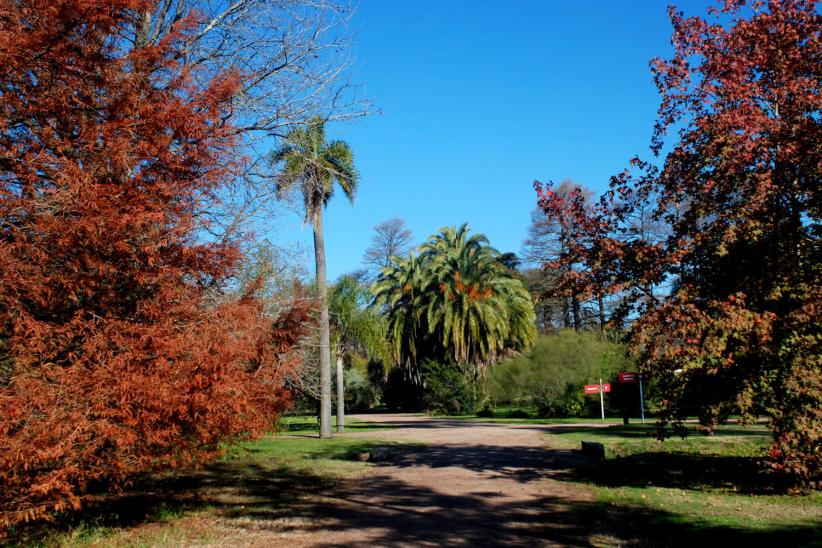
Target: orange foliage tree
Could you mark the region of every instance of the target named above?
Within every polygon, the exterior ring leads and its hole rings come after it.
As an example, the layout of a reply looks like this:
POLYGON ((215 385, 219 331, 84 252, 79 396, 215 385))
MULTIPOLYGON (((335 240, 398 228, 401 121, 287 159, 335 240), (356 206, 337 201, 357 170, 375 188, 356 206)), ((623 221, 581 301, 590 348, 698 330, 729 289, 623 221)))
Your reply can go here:
POLYGON ((653 375, 662 397, 662 422, 680 423, 686 416, 696 413, 707 432, 733 413, 768 416, 775 443, 770 453, 772 466, 809 487, 822 487, 822 194, 819 187, 822 162, 822 20, 818 0, 718 0, 707 18, 688 17, 671 7, 674 53, 670 59, 651 62, 662 101, 651 148, 662 157, 659 167, 636 159, 632 163, 637 173, 627 171, 612 180, 612 190, 602 199, 602 211, 610 211, 609 231, 590 262, 600 265, 625 294, 633 315, 632 340, 643 372, 653 375), (636 228, 632 219, 666 228, 657 235, 636 228), (667 132, 677 130, 669 152, 661 155, 667 132), (666 296, 655 296, 653 288, 667 285, 666 296))
POLYGON ((129 39, 141 14, 154 7, 150 0, 1 0, 0 5, 0 417, 0 524, 7 525, 79 507, 82 494, 94 485, 118 488, 135 472, 199 462, 217 453, 219 443, 261 432, 288 401, 282 380, 293 364, 290 353, 309 311, 299 305, 275 320, 265 316, 262 304, 249 293, 233 300, 224 291, 242 253, 230 238, 203 240, 203 210, 212 205, 229 174, 234 129, 228 124, 232 98, 241 82, 240 74, 204 75, 183 63, 185 23, 158 44, 135 47, 129 39))

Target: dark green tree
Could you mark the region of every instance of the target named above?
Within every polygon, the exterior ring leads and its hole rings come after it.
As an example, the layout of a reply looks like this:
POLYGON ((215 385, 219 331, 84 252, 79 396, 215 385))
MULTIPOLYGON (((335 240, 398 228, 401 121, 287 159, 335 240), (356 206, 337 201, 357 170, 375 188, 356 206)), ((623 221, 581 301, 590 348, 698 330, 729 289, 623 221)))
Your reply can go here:
POLYGON ((505 350, 522 350, 533 344, 536 335, 533 304, 529 293, 521 281, 514 277, 499 260, 499 253, 489 245, 486 237, 480 234, 470 235, 468 225, 445 227, 423 244, 420 255, 385 268, 375 286, 376 302, 383 307, 388 316, 389 332, 397 362, 412 369, 425 358, 455 364, 466 371, 470 369, 474 384, 484 368, 495 361, 505 350))

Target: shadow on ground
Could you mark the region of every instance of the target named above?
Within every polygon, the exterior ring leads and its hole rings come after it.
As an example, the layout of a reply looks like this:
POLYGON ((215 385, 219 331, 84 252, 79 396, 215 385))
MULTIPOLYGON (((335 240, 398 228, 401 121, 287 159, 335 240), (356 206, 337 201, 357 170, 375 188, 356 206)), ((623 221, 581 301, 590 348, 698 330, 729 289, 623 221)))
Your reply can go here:
POLYGON ((652 486, 690 490, 721 490, 739 492, 748 495, 771 495, 783 493, 790 484, 783 478, 764 469, 759 459, 748 457, 736 457, 705 455, 682 452, 646 452, 607 460, 600 465, 572 469, 564 479, 588 482, 610 487, 643 487, 652 486))
MULTIPOLYGON (((87 523, 126 528, 156 521, 159 514, 181 515, 189 511, 206 509, 230 529, 247 531, 243 538, 268 539, 272 545, 288 546, 290 535, 307 535, 318 546, 363 546, 363 539, 348 541, 346 532, 359 530, 367 532, 367 543, 376 546, 412 545, 523 546, 553 544, 574 545, 670 546, 717 545, 728 543, 735 545, 811 546, 818 542, 814 524, 759 532, 684 522, 675 514, 644 508, 614 506, 557 495, 517 503, 492 491, 455 496, 395 479, 378 468, 374 473, 355 481, 334 481, 315 475, 284 468, 273 462, 243 460, 242 456, 230 462, 218 463, 198 472, 145 479, 122 496, 101 498, 89 505, 83 514, 61 522, 65 529, 82 520, 87 523)), ((396 455, 393 466, 418 466, 423 474, 427 467, 459 467, 527 482, 548 478, 569 477, 591 468, 583 468, 581 457, 569 451, 554 451, 530 447, 446 446, 412 447, 396 455)), ((364 443, 351 449, 342 459, 374 448, 374 443, 364 443)), ((15 540, 37 542, 36 533, 15 540)))

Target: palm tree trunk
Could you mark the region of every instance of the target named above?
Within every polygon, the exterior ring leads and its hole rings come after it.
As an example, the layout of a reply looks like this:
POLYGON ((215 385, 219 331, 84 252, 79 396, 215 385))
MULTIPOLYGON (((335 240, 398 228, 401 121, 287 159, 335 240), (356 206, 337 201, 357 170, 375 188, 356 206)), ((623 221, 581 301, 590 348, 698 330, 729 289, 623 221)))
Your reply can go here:
POLYGON ((338 433, 344 432, 345 418, 344 389, 343 355, 337 353, 336 360, 336 379, 337 397, 336 420, 336 428, 338 433))
POLYGON ((321 393, 320 418, 320 438, 330 438, 332 434, 331 423, 331 372, 329 316, 327 296, 326 265, 323 234, 322 215, 321 205, 314 216, 313 225, 316 271, 316 280, 320 310, 320 323, 319 327, 320 335, 320 371, 321 393))
POLYGON ((477 392, 478 370, 478 366, 475 361, 473 364, 473 403, 476 408, 477 402, 477 392))

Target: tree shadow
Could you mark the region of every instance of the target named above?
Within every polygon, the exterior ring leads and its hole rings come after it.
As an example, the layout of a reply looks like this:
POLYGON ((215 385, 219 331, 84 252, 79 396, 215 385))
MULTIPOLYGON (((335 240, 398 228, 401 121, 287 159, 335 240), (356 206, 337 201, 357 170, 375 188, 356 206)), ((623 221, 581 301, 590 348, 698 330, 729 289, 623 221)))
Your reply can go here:
POLYGON ((784 477, 769 472, 762 467, 761 459, 752 457, 717 456, 683 452, 644 452, 621 457, 610 458, 602 462, 572 469, 564 479, 571 481, 581 481, 609 487, 645 487, 650 486, 688 490, 716 490, 728 492, 737 492, 749 495, 766 495, 783 494, 790 485, 784 477))
MULTIPOLYGON (((253 447, 238 449, 233 457, 206 465, 199 469, 183 469, 162 473, 146 474, 135 477, 123 492, 112 494, 102 487, 83 496, 83 510, 56 515, 49 523, 37 522, 12 528, 1 541, 16 545, 41 546, 56 533, 67 533, 80 527, 118 528, 126 529, 171 519, 187 514, 206 510, 230 517, 246 515, 268 515, 268 519, 276 519, 297 513, 305 496, 331 488, 341 482, 331 477, 290 468, 270 459, 259 459, 253 456, 262 452, 253 447)), ((353 445, 348 444, 345 450, 331 448, 339 459, 354 459, 357 455, 387 444, 365 441, 353 445)), ((328 453, 318 457, 328 458, 328 453)))
POLYGON ((513 479, 521 483, 536 481, 553 477, 563 471, 588 461, 583 457, 570 450, 546 450, 540 447, 525 446, 459 445, 437 445, 408 448, 393 460, 394 465, 400 467, 413 467, 436 468, 457 467, 502 478, 513 479))
POLYGON ((454 496, 398 481, 388 476, 374 476, 345 490, 337 490, 325 494, 325 504, 310 507, 307 523, 297 529, 319 546, 363 546, 363 534, 369 544, 376 546, 536 546, 548 545, 595 546, 608 545, 631 546, 693 546, 701 543, 713 546, 725 543, 761 545, 810 545, 819 535, 815 524, 811 523, 760 531, 751 531, 699 522, 684 523, 680 516, 660 510, 636 507, 619 507, 558 496, 546 496, 525 502, 511 500, 494 492, 454 496), (358 533, 354 539, 346 539, 350 530, 358 533))
MULTIPOLYGON (((658 431, 653 424, 619 425, 610 424, 596 427, 571 424, 567 425, 561 424, 550 424, 545 427, 557 434, 582 434, 589 433, 627 440, 648 439, 657 439, 658 431)), ((739 426, 740 427, 723 427, 716 430, 711 434, 707 435, 699 431, 694 427, 689 428, 687 437, 702 439, 719 438, 728 437, 737 438, 741 437, 771 439, 771 434, 767 431, 739 426)), ((683 438, 672 427, 668 427, 664 430, 666 438, 677 440, 683 438)))
MULTIPOLYGON (((357 480, 342 481, 261 459, 240 458, 214 464, 197 471, 142 478, 124 495, 92 497, 83 513, 63 518, 56 526, 66 531, 81 522, 110 527, 129 528, 158 521, 160 512, 174 515, 206 509, 251 539, 262 538, 273 545, 288 545, 289 539, 318 546, 362 546, 365 542, 377 546, 527 546, 556 544, 578 546, 609 545, 634 546, 680 546, 734 544, 811 546, 819 542, 818 524, 795 524, 759 532, 695 521, 662 510, 597 503, 579 496, 575 485, 538 498, 518 498, 494 489, 452 495, 437 488, 399 480, 382 467, 357 480)), ((418 469, 420 474, 438 467, 456 467, 481 473, 487 477, 529 482, 544 480, 591 479, 594 473, 600 482, 619 473, 617 485, 640 485, 648 476, 650 466, 684 468, 686 463, 625 461, 601 468, 591 467, 591 461, 572 451, 549 450, 536 447, 505 447, 477 445, 394 446, 394 460, 384 466, 418 469), (631 467, 640 467, 641 472, 631 472, 631 467)), ((391 444, 365 441, 339 450, 335 458, 345 459, 391 444)), ((37 543, 37 533, 31 532, 11 540, 18 543, 37 543)), ((688 486, 686 478, 668 479, 671 486, 688 486)), ((687 462, 687 471, 693 471, 694 462, 687 462)))

